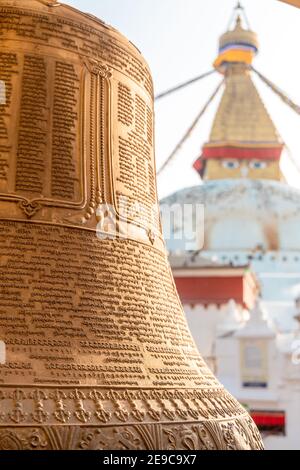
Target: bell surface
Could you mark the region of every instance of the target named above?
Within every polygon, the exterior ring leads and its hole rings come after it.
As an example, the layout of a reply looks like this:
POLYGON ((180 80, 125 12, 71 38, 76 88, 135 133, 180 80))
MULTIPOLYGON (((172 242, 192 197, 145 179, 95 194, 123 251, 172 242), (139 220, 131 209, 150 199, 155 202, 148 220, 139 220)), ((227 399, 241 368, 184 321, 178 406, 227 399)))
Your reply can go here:
POLYGON ((161 230, 157 198, 153 141, 153 91, 151 74, 139 51, 117 31, 96 18, 55 1, 39 0, 0 0, 0 286, 0 357, 0 449, 58 450, 63 449, 145 449, 150 450, 263 449, 260 435, 248 413, 219 383, 202 360, 191 337, 176 290, 168 262, 161 230))

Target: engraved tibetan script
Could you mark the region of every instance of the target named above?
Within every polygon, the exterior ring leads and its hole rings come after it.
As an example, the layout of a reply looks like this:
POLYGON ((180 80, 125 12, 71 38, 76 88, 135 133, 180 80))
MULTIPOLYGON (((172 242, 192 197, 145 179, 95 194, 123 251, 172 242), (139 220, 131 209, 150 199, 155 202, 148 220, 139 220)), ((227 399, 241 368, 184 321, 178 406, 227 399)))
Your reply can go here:
POLYGON ((13 146, 14 128, 10 124, 12 120, 12 91, 16 84, 18 73, 18 62, 17 55, 13 53, 6 53, 0 52, 0 71, 1 91, 0 114, 0 192, 7 190, 8 178, 8 173, 10 166, 10 156, 13 146))
POLYGON ((5 103, 0 105, 0 189, 2 196, 6 194, 33 199, 43 198, 42 201, 74 203, 82 199, 82 163, 80 118, 81 104, 81 85, 82 65, 37 54, 21 53, 0 53, 0 80, 5 83, 6 97, 5 103))
POLYGON ((149 99, 146 95, 142 96, 133 89, 131 89, 125 84, 119 81, 116 93, 118 97, 116 113, 119 131, 118 146, 119 159, 118 160, 118 168, 115 175, 115 182, 116 196, 118 208, 121 214, 126 218, 139 220, 145 226, 157 229, 159 225, 158 214, 156 207, 157 196, 154 182, 155 180, 155 166, 153 154, 153 111, 149 99))
POLYGON ((191 342, 187 326, 166 266, 165 256, 142 244, 127 240, 119 241, 103 240, 100 244, 93 233, 75 229, 7 221, 0 225, 0 288, 6 293, 0 297, 0 321, 1 337, 7 346, 7 364, 0 366, 0 382, 7 383, 17 382, 24 375, 27 383, 54 383, 77 384, 92 383, 106 385, 174 385, 205 384, 206 378, 195 370, 204 366, 191 342))

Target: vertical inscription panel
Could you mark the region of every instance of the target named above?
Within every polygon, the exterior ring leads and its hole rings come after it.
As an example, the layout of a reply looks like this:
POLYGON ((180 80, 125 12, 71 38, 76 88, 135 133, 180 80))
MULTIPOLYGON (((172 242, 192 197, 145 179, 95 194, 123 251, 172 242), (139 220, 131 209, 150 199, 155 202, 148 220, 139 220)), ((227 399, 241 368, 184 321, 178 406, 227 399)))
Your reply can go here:
POLYGON ((37 56, 30 54, 20 55, 20 62, 23 62, 20 75, 21 80, 18 85, 19 89, 12 90, 15 97, 15 114, 12 118, 17 121, 17 146, 15 176, 15 190, 17 194, 26 194, 30 195, 35 194, 39 196, 46 196, 45 182, 47 161, 49 158, 50 143, 47 137, 49 126, 49 115, 48 88, 47 77, 49 73, 49 64, 44 57, 37 56), (20 103, 16 102, 20 96, 20 103))
POLYGON ((113 144, 113 179, 115 203, 120 216, 154 232, 159 232, 159 222, 157 206, 156 182, 154 154, 153 117, 153 109, 152 98, 142 89, 136 86, 134 82, 127 77, 116 73, 113 82, 113 104, 112 115, 115 125, 113 144))
POLYGON ((55 62, 53 103, 52 122, 52 154, 51 177, 51 195, 53 198, 64 199, 71 201, 76 201, 76 196, 80 195, 80 156, 81 150, 79 146, 80 127, 80 74, 77 68, 73 64, 60 61, 55 62))
POLYGON ((83 153, 80 145, 82 138, 81 120, 83 64, 48 56, 20 51, 16 53, 4 52, 0 53, 0 79, 5 85, 4 103, 0 105, 0 167, 1 197, 9 196, 39 201, 53 206, 61 204, 73 205, 82 204, 83 180, 83 153))
POLYGON ((12 155, 15 150, 15 141, 16 125, 13 105, 20 80, 20 68, 18 55, 14 52, 6 52, 0 51, 0 76, 1 90, 0 113, 0 193, 5 193, 12 189, 9 179, 13 171, 12 162, 12 155))

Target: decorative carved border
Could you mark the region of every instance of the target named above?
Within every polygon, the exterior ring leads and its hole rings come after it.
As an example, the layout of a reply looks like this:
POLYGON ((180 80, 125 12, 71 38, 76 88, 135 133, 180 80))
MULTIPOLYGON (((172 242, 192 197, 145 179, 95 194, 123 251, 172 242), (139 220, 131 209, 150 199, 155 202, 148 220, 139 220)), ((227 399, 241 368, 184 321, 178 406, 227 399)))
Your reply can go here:
POLYGON ((263 449, 261 438, 258 431, 251 418, 241 405, 222 388, 191 390, 184 389, 178 390, 133 389, 129 390, 115 389, 106 389, 99 387, 55 387, 48 386, 15 388, 11 386, 0 386, 0 450, 42 449, 115 450, 137 449, 156 450, 210 450, 263 449))
POLYGON ((65 424, 82 424, 103 425, 148 422, 187 422, 215 420, 226 420, 248 415, 242 406, 222 388, 191 390, 182 389, 178 390, 132 389, 125 390, 117 389, 107 389, 100 387, 53 387, 41 386, 37 387, 29 386, 14 387, 0 385, 0 426, 4 424, 8 425, 65 424))
POLYGON ((144 424, 106 427, 68 426, 2 427, 0 425, 0 450, 128 450, 186 450, 190 451, 199 450, 263 450, 263 445, 258 431, 250 417, 245 416, 235 420, 218 422, 214 421, 203 423, 169 424, 144 424))
POLYGON ((107 150, 108 141, 111 135, 110 128, 110 124, 106 116, 108 112, 106 104, 110 103, 111 88, 110 79, 112 75, 112 70, 106 65, 96 60, 89 60, 83 59, 86 68, 89 72, 91 77, 90 96, 90 188, 89 206, 84 216, 86 222, 95 214, 97 208, 100 204, 109 203, 110 199, 106 195, 110 189, 106 187, 109 182, 106 174, 109 168, 109 163, 108 161, 111 156, 107 150))

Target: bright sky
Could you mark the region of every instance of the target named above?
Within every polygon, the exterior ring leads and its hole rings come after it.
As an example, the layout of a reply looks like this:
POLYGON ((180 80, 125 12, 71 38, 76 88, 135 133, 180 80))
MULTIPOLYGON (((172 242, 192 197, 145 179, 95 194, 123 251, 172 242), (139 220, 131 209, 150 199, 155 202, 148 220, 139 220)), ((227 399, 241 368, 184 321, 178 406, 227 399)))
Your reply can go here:
MULTIPOLYGON (((217 54, 218 38, 227 28, 236 0, 62 0, 66 3, 95 15, 118 29, 130 39, 141 51, 148 62, 152 71, 156 94, 211 69, 211 65, 217 54)), ((300 63, 298 47, 300 43, 300 10, 275 0, 242 0, 251 26, 258 35, 260 43, 260 52, 253 65, 287 93, 300 106, 300 63)), ((158 102, 156 106, 156 158, 158 168, 164 162, 222 78, 216 74, 158 102)), ((199 184, 199 178, 191 166, 200 152, 201 146, 208 138, 212 121, 219 99, 217 99, 200 122, 193 134, 172 163, 158 179, 159 196, 162 197, 183 187, 199 184)), ((254 79, 278 130, 300 167, 300 116, 291 110, 263 84, 254 79)), ((300 174, 285 155, 283 169, 290 184, 300 187, 300 174)))

